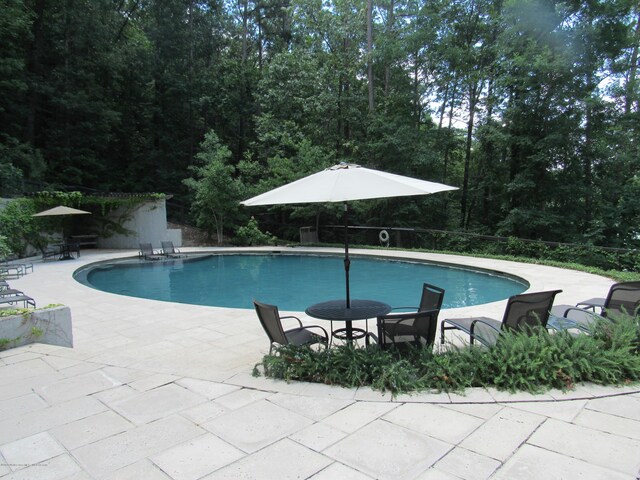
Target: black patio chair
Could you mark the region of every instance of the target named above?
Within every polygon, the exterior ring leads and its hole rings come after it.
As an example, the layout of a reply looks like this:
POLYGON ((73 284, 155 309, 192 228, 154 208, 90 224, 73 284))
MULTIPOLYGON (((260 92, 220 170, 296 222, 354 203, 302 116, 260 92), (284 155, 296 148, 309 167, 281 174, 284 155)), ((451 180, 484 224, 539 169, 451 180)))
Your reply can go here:
POLYGON ((582 301, 573 306, 563 305, 557 306, 552 309, 552 315, 548 325, 557 330, 565 330, 576 329, 585 332, 589 332, 593 323, 599 319, 611 319, 617 315, 626 314, 636 317, 640 312, 640 281, 614 283, 605 298, 597 297, 582 301), (600 310, 598 315, 596 309, 600 310))
POLYGON ((423 285, 421 299, 418 307, 394 307, 391 311, 406 310, 422 311, 431 310, 440 310, 444 299, 445 290, 439 287, 425 283, 423 285))
POLYGON ((377 317, 377 336, 375 337, 371 334, 367 335, 367 340, 374 339, 380 348, 385 349, 392 347, 400 349, 405 348, 410 345, 417 347, 430 347, 434 344, 437 328, 439 310, 423 310, 418 312, 390 314, 377 317))
POLYGON ((152 243, 139 243, 140 249, 139 256, 147 260, 159 260, 165 258, 160 254, 152 249, 152 243))
POLYGON ((174 247, 173 241, 161 241, 161 253, 165 256, 171 258, 179 258, 185 255, 180 254, 180 250, 174 247))
POLYGON ((253 300, 254 306, 258 317, 270 341, 269 355, 275 345, 285 345, 292 344, 297 346, 319 344, 328 345, 328 336, 327 332, 323 327, 315 325, 303 327, 301 320, 294 316, 280 316, 277 306, 263 303, 253 300), (282 319, 293 319, 297 320, 299 327, 287 330, 283 330, 282 319), (318 329, 323 333, 315 333, 309 329, 318 329))
POLYGON ((433 346, 437 329, 437 320, 444 298, 445 290, 436 286, 424 283, 420 302, 418 307, 394 307, 391 312, 402 310, 412 310, 412 312, 396 313, 390 313, 386 315, 377 317, 377 335, 369 333, 366 338, 366 343, 370 344, 373 339, 381 348, 385 349, 391 346, 399 347, 411 344, 415 346, 433 346))
POLYGON ((7 289, 0 291, 0 305, 7 305, 12 306, 22 301, 24 308, 32 307, 36 309, 36 301, 31 297, 25 294, 21 291, 13 289, 7 289))
POLYGON ((457 329, 469 335, 471 344, 477 341, 486 346, 490 346, 496 343, 502 331, 514 331, 531 332, 537 328, 546 328, 555 296, 562 290, 554 290, 516 295, 509 298, 507 304, 502 321, 485 317, 450 319, 443 320, 441 324, 441 343, 445 344, 445 331, 457 329))

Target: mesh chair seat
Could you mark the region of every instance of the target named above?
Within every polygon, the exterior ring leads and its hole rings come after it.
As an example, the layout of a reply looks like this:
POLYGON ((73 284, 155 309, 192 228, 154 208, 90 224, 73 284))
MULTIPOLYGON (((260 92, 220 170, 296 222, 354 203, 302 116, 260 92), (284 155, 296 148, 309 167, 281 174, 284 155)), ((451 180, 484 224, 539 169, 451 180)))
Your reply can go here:
POLYGON ((445 331, 457 329, 469 335, 471 345, 477 340, 482 344, 488 346, 493 345, 499 338, 501 331, 507 330, 528 332, 537 327, 546 328, 555 296, 562 290, 554 290, 516 295, 509 298, 507 304, 503 318, 501 322, 487 317, 481 317, 458 319, 444 319, 441 324, 441 343, 445 344, 445 331))

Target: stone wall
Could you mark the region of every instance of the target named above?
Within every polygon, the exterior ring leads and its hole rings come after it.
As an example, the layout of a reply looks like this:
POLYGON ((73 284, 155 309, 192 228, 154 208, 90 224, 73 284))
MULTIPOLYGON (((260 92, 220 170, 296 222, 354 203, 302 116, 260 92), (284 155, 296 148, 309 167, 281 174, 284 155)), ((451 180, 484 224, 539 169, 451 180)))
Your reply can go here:
POLYGON ((4 317, 0 317, 0 350, 33 343, 42 343, 67 347, 73 347, 72 325, 70 307, 60 306, 51 308, 34 310, 23 314, 4 317))

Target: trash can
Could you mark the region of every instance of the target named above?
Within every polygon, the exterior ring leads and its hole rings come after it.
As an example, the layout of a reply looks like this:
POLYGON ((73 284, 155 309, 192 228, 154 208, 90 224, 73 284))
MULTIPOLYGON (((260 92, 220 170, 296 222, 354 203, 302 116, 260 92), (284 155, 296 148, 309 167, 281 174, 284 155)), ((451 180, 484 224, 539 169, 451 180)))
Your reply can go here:
POLYGON ((302 227, 298 230, 300 230, 300 243, 303 244, 318 243, 318 237, 317 230, 313 227, 302 227))

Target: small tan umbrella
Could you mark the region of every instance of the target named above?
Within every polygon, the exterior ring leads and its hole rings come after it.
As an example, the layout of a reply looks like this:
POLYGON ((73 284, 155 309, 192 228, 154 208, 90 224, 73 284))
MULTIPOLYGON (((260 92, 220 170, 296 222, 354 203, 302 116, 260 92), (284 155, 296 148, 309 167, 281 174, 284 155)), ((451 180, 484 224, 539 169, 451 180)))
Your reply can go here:
POLYGON ((56 216, 72 215, 85 214, 90 214, 90 212, 85 211, 64 206, 59 206, 52 208, 32 215, 33 217, 56 216))
MULTIPOLYGON (((52 208, 32 215, 32 217, 62 216, 75 215, 92 214, 89 212, 65 206, 59 206, 52 208)), ((72 258, 68 251, 65 248, 65 252, 62 259, 70 259, 72 258)), ((62 231, 61 231, 64 244, 66 245, 66 242, 64 234, 64 228, 61 224, 62 231)))

